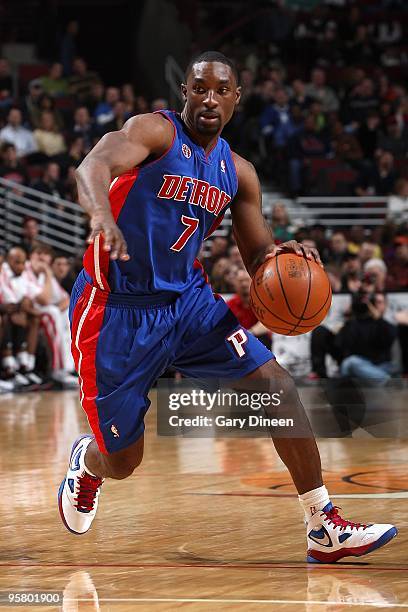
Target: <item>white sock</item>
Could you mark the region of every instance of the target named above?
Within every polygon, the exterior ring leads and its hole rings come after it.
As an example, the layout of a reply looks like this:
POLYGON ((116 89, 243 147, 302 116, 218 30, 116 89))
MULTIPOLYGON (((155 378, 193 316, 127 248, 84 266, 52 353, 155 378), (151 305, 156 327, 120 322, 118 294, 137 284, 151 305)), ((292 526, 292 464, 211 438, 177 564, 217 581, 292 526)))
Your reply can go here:
POLYGON ((3 367, 8 370, 10 370, 14 373, 18 368, 18 363, 14 356, 10 355, 9 356, 3 357, 2 362, 3 367))
POLYGON ((17 354, 17 360, 20 366, 23 367, 28 370, 30 368, 28 367, 29 361, 29 356, 27 352, 28 351, 22 351, 17 354))
POLYGON ((300 504, 302 505, 305 514, 305 518, 307 523, 315 513, 323 509, 330 501, 329 495, 327 490, 324 485, 298 496, 300 504))
POLYGON ((32 354, 28 354, 28 369, 29 371, 33 371, 35 366, 35 355, 32 354))

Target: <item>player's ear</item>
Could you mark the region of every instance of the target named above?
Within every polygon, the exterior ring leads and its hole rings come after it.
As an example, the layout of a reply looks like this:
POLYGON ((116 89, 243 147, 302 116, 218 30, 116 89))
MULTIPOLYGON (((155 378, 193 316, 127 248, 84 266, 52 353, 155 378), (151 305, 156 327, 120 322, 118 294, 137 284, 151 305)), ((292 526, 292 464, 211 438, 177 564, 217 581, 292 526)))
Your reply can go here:
POLYGON ((184 101, 186 101, 187 97, 187 88, 186 84, 182 83, 181 86, 181 90, 184 101))
POLYGON ((237 107, 240 101, 241 97, 241 95, 242 87, 240 86, 239 85, 236 89, 236 100, 235 104, 237 107))

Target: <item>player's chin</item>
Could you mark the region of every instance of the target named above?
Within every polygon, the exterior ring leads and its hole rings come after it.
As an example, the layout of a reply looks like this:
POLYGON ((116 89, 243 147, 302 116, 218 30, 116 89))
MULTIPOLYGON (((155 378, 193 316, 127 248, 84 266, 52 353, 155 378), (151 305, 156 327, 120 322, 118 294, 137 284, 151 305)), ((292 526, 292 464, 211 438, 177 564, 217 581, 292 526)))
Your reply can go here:
POLYGON ((197 131, 201 133, 210 135, 215 134, 220 131, 221 127, 221 120, 218 119, 209 121, 204 118, 199 117, 196 123, 196 127, 197 131))

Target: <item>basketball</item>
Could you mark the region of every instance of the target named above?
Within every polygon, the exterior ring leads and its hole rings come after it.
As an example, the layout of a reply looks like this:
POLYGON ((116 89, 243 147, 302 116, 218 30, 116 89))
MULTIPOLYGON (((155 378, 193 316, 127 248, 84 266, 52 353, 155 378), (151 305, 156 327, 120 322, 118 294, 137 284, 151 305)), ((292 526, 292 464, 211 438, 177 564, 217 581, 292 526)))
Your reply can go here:
POLYGON ((262 264, 256 272, 250 288, 250 304, 256 316, 267 328, 276 333, 289 336, 295 336, 311 331, 323 321, 331 306, 332 294, 329 278, 323 268, 314 261, 292 254, 282 253, 262 264))

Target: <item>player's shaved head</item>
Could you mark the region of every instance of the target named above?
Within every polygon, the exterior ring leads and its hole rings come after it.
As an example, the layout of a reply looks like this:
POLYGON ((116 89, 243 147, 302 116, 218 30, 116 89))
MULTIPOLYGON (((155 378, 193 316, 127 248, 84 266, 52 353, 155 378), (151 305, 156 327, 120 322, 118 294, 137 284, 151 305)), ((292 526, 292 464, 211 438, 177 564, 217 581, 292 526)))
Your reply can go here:
POLYGON ((185 76, 186 80, 187 80, 190 73, 195 65, 204 62, 216 62, 224 64, 229 66, 237 84, 239 84, 239 74, 237 69, 233 61, 220 52, 214 51, 205 51, 194 57, 189 63, 185 72, 185 76))
POLYGON ((15 275, 20 276, 24 270, 25 264, 27 257, 25 252, 22 248, 18 247, 14 247, 7 253, 7 262, 15 275))

